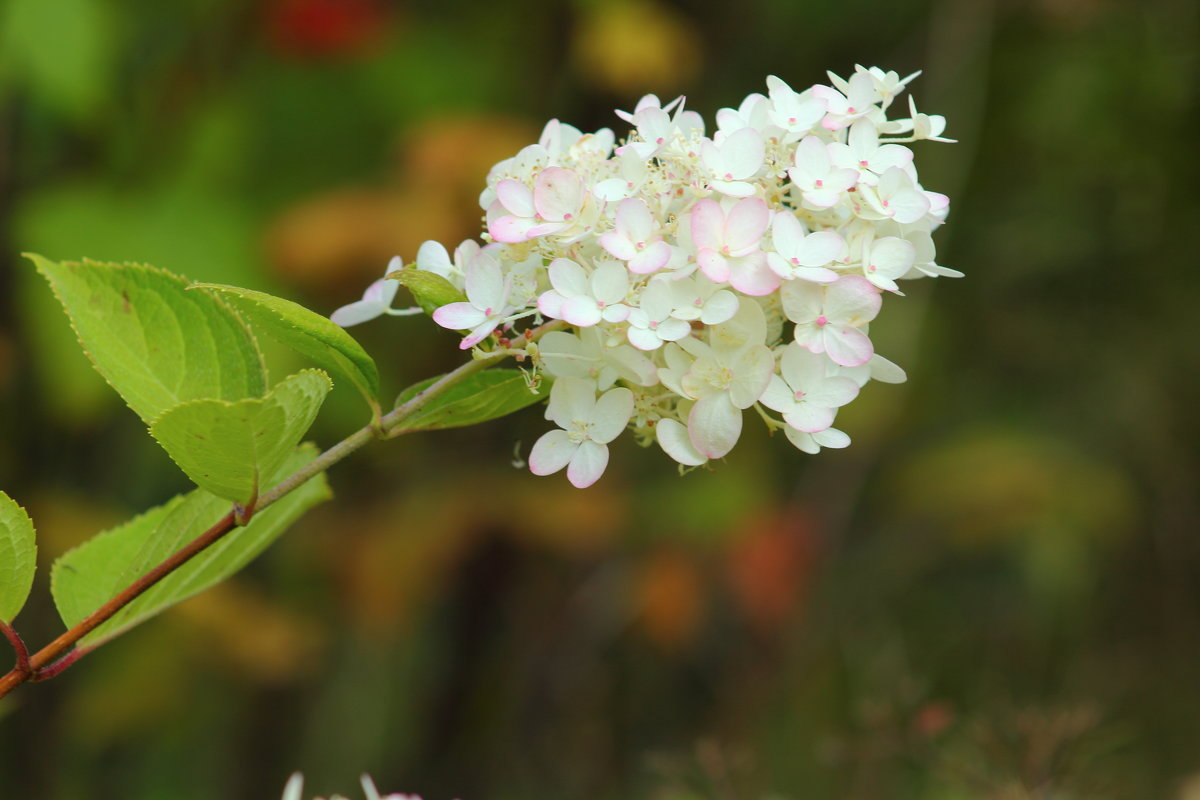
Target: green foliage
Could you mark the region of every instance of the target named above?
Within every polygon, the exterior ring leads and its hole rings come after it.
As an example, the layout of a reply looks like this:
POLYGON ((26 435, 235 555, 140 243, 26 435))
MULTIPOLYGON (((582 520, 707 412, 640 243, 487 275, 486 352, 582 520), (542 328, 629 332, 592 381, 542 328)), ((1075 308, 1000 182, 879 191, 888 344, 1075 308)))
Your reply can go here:
MULTIPOLYGON (((453 428, 477 424, 507 415, 545 399, 548 395, 549 385, 545 382, 531 390, 524 373, 517 369, 500 369, 494 368, 474 375, 451 387, 425 407, 393 429, 396 433, 453 428)), ((405 389, 397 399, 397 408, 439 380, 441 376, 419 382, 405 389)))
MULTIPOLYGON (((152 509, 122 525, 98 535, 58 559, 51 572, 51 590, 61 617, 68 627, 75 625, 165 558, 204 532, 228 511, 228 502, 200 488, 152 509)), ((167 608, 231 576, 266 547, 306 510, 331 496, 325 477, 319 474, 259 513, 244 527, 236 529, 176 570, 81 640, 83 647, 102 643, 167 608)), ((280 479, 300 469, 317 455, 317 449, 308 443, 293 451, 273 479, 280 479)))
POLYGON ((31 520, 25 510, 5 493, 0 490, 0 620, 11 622, 23 606, 31 588, 36 565, 36 554, 35 531, 31 520))
POLYGON ((417 303, 427 315, 432 315, 437 308, 450 303, 464 301, 466 297, 446 279, 435 273, 410 267, 391 272, 387 277, 398 281, 409 290, 417 303))
POLYGON ((293 302, 261 292, 230 286, 203 283, 196 286, 219 294, 249 319, 251 323, 331 373, 346 379, 360 392, 373 410, 378 410, 379 376, 375 362, 347 332, 327 318, 293 302))
POLYGON ((234 402, 207 399, 188 402, 166 411, 151 426, 151 433, 187 475, 199 486, 220 497, 245 504, 257 497, 267 476, 273 475, 308 430, 332 384, 326 374, 319 370, 305 370, 284 380, 263 398, 249 398, 234 402))
POLYGON ((54 262, 37 255, 29 256, 46 278, 69 316, 81 344, 97 369, 138 415, 149 424, 167 409, 197 399, 239 400, 264 394, 266 377, 261 355, 248 327, 234 311, 210 293, 187 291, 187 280, 150 266, 91 262, 54 262))

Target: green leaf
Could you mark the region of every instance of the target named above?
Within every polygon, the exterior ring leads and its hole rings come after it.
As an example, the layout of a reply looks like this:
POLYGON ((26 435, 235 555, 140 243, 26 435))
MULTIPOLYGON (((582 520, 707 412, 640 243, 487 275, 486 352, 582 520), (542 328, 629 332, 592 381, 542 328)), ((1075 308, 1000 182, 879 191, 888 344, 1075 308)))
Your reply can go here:
POLYGON ((34 527, 26 511, 5 493, 0 490, 0 620, 11 622, 23 607, 31 588, 36 566, 36 548, 34 527))
POLYGON ((331 386, 329 378, 321 370, 304 370, 282 381, 266 397, 245 399, 232 403, 220 400, 195 400, 167 410, 150 426, 150 431, 172 458, 197 485, 220 497, 245 504, 257 497, 266 478, 274 473, 308 430, 331 386))
POLYGON ((404 269, 393 271, 387 277, 398 281, 409 290, 417 303, 427 315, 432 315, 437 308, 450 303, 465 301, 466 297, 445 278, 433 272, 406 266, 404 269))
POLYGON ((81 262, 54 262, 37 255, 29 255, 67 312, 79 340, 98 371, 144 421, 151 423, 165 410, 195 399, 239 400, 265 393, 265 366, 251 331, 236 313, 211 293, 188 292, 185 278, 145 265, 81 262))
MULTIPOLYGON (((447 390, 393 430, 397 433, 468 426, 504 416, 545 399, 549 388, 544 381, 535 392, 530 390, 524 374, 520 370, 494 368, 476 374, 447 390)), ((436 377, 410 386, 401 393, 396 402, 397 408, 440 379, 436 377)))
POLYGON ((376 364, 354 338, 327 318, 291 301, 262 292, 218 284, 201 283, 194 286, 217 293, 270 335, 336 376, 343 377, 356 387, 373 410, 378 409, 379 377, 376 364))
MULTIPOLYGON (((75 625, 135 580, 208 529, 228 511, 228 502, 199 488, 152 509, 122 525, 98 535, 58 559, 51 572, 51 590, 61 617, 68 627, 75 625)), ((165 609, 231 576, 264 549, 306 510, 331 496, 324 474, 320 474, 254 516, 245 527, 235 529, 154 586, 80 641, 84 646, 100 644, 165 609)), ((303 467, 317 455, 317 449, 309 443, 295 450, 272 480, 279 480, 303 467)))

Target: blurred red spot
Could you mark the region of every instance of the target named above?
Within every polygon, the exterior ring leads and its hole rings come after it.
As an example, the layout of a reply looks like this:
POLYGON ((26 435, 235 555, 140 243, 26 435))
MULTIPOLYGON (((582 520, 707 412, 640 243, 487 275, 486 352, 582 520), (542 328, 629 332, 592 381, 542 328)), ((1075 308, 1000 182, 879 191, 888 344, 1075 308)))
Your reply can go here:
POLYGON ((382 37, 388 19, 382 3, 377 0, 278 0, 269 7, 267 25, 269 38, 277 48, 288 54, 310 57, 323 57, 353 55, 369 49, 382 37))

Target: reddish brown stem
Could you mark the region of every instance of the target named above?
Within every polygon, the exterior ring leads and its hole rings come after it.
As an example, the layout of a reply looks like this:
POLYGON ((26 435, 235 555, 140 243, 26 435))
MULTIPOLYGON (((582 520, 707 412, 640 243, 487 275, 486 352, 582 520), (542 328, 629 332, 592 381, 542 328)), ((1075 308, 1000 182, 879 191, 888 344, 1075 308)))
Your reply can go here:
MULTIPOLYGON (((0 678, 0 697, 46 668, 73 648, 77 642, 143 593, 199 553, 219 540, 236 526, 232 510, 206 531, 135 581, 95 611, 28 658, 27 669, 15 668, 0 678)), ((56 663, 53 668, 55 674, 70 663, 60 668, 56 663)))
POLYGON ((28 673, 32 671, 27 648, 23 640, 15 629, 8 623, 0 619, 0 631, 11 644, 15 652, 16 660, 16 665, 13 671, 28 673))

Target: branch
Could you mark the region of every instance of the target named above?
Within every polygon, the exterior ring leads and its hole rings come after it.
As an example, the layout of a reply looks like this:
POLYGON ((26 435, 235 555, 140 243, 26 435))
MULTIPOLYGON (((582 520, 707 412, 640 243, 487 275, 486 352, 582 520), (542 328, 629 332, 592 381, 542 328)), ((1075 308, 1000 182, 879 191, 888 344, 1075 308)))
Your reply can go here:
MULTIPOLYGON (((19 637, 7 624, 0 622, 0 631, 11 641, 18 654, 18 665, 0 678, 0 698, 24 682, 52 677, 93 648, 76 648, 79 641, 157 583, 238 527, 235 512, 231 510, 205 532, 140 577, 98 609, 31 656, 23 658, 24 646, 19 637)), ((500 350, 480 356, 448 373, 376 423, 369 424, 325 451, 315 459, 259 497, 255 511, 261 511, 376 438, 392 438, 406 419, 420 411, 444 392, 472 375, 496 364, 513 355, 510 350, 500 350)), ((563 327, 563 323, 554 321, 527 332, 523 341, 536 341, 545 333, 563 327)))

